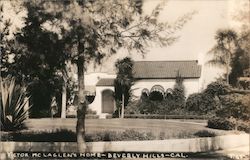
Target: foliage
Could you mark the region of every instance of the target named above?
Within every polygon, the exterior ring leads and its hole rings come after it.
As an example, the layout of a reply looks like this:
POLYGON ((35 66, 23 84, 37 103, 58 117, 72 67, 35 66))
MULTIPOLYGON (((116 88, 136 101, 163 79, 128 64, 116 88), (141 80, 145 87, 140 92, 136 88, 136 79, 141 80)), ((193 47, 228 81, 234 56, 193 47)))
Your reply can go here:
POLYGON ((79 143, 81 143, 79 150, 83 152, 84 144, 84 121, 87 104, 84 91, 85 86, 84 81, 84 72, 87 68, 88 62, 92 61, 99 64, 103 58, 116 53, 120 48, 124 48, 130 51, 134 50, 145 55, 147 48, 155 44, 162 46, 167 46, 176 41, 177 37, 175 34, 177 30, 181 29, 188 20, 192 17, 193 13, 187 14, 180 18, 173 24, 167 22, 163 23, 158 21, 159 14, 163 7, 162 3, 157 6, 150 15, 143 15, 141 10, 142 6, 142 1, 118 1, 114 0, 98 1, 87 0, 83 1, 74 0, 72 1, 67 0, 65 1, 25 1, 24 5, 27 10, 27 15, 25 26, 17 36, 17 40, 21 44, 15 52, 15 65, 13 70, 18 77, 23 77, 28 80, 31 79, 31 81, 35 79, 44 80, 50 79, 58 70, 62 70, 66 60, 71 61, 77 65, 78 70, 78 94, 77 129, 77 138, 79 143))
POLYGON ((14 78, 8 78, 2 79, 1 77, 0 81, 1 89, 1 122, 0 126, 1 130, 8 131, 12 131, 19 130, 25 128, 24 120, 28 118, 28 111, 30 109, 25 107, 25 106, 29 99, 30 98, 25 98, 26 94, 23 87, 22 87, 15 85, 15 81, 14 78))
POLYGON ((227 83, 233 85, 233 86, 237 86, 237 79, 240 77, 244 76, 244 70, 245 70, 249 69, 249 63, 250 57, 249 46, 250 34, 249 29, 245 29, 243 28, 241 32, 237 33, 237 32, 231 29, 221 29, 217 31, 215 38, 217 42, 217 44, 208 52, 213 55, 213 59, 207 62, 212 65, 216 65, 227 68, 226 69, 226 79, 227 83))
POLYGON ((219 105, 219 100, 209 94, 205 93, 207 92, 204 92, 200 93, 196 93, 192 94, 187 98, 186 105, 187 110, 192 111, 198 112, 198 113, 202 114, 206 114, 211 113, 211 114, 218 108, 220 104, 219 105))
POLYGON ((199 137, 214 137, 217 135, 215 133, 210 131, 204 130, 200 131, 197 132, 193 134, 196 136, 199 137))
POLYGON ((230 130, 234 130, 234 129, 247 132, 248 133, 250 133, 249 119, 248 121, 246 121, 238 120, 232 117, 228 118, 220 117, 214 117, 208 120, 208 127, 211 128, 217 129, 230 130))
POLYGON ((212 97, 221 96, 219 95, 224 95, 228 94, 231 90, 232 89, 230 85, 226 84, 224 81, 213 81, 215 82, 211 82, 204 91, 205 94, 208 94, 212 96, 212 97))
MULTIPOLYGON (((246 77, 248 76, 243 73, 246 71, 250 68, 250 52, 245 50, 244 48, 239 48, 235 53, 234 57, 232 58, 231 67, 232 68, 231 72, 229 76, 229 81, 232 86, 234 86, 238 87, 237 84, 239 76, 240 77, 246 77)), ((247 34, 249 34, 248 37, 250 37, 250 33, 247 34)))
POLYGON ((140 100, 132 101, 128 104, 128 107, 127 107, 125 112, 128 114, 159 114, 163 115, 170 114, 174 114, 182 111, 185 107, 185 89, 183 83, 183 79, 180 77, 182 76, 177 75, 176 80, 176 82, 173 89, 171 93, 165 93, 164 99, 160 101, 158 100, 153 100, 150 98, 142 96, 142 98, 140 100))
MULTIPOLYGON (((97 132, 87 133, 85 137, 87 142, 106 141, 129 141, 152 140, 160 140, 176 138, 179 139, 187 138, 200 137, 213 137, 217 134, 211 131, 203 130, 194 133, 190 132, 186 132, 184 131, 178 134, 168 134, 165 132, 160 132, 159 135, 155 136, 152 132, 144 132, 140 131, 140 132, 133 129, 129 129, 127 130, 118 132, 116 131, 110 131, 106 130, 101 132, 97 132)), ((33 131, 15 132, 5 133, 1 134, 1 140, 3 141, 7 141, 30 142, 75 142, 76 140, 76 135, 74 131, 63 129, 56 129, 58 130, 50 131, 33 131)))
POLYGON ((165 100, 168 102, 172 100, 175 102, 173 104, 172 107, 177 108, 184 108, 185 106, 185 99, 186 101, 185 92, 185 88, 183 84, 183 77, 182 79, 181 75, 177 75, 176 80, 176 82, 174 86, 172 95, 170 99, 169 98, 165 100))
POLYGON ((124 108, 126 107, 131 96, 131 87, 133 84, 133 65, 134 63, 132 59, 128 57, 123 58, 125 59, 117 60, 115 64, 115 65, 117 72, 117 76, 115 80, 114 79, 115 94, 115 98, 117 105, 118 103, 117 108, 121 114, 122 117, 124 114, 124 108), (122 105, 119 105, 120 102, 122 102, 122 105))
POLYGON ((127 106, 125 110, 125 114, 139 114, 140 112, 140 110, 138 106, 140 102, 141 104, 141 101, 139 100, 133 100, 135 101, 130 101, 127 106))
POLYGON ((189 96, 187 99, 186 104, 186 108, 191 111, 199 111, 200 109, 200 103, 202 103, 202 94, 200 93, 194 93, 190 95, 189 96))
POLYGON ((153 114, 125 114, 125 118, 130 118, 147 119, 208 119, 211 117, 207 115, 198 115, 194 113, 189 113, 191 114, 185 114, 187 115, 181 114, 169 114, 165 115, 153 114))
POLYGON ((233 121, 228 119, 216 117, 209 119, 208 122, 208 126, 209 128, 220 129, 227 130, 231 130, 235 128, 235 125, 236 121, 233 121))
MULTIPOLYGON (((99 115, 87 114, 85 115, 85 119, 99 119, 99 115)), ((70 118, 77 118, 76 115, 68 115, 65 117, 70 118)))
POLYGON ((10 29, 12 26, 11 20, 9 19, 4 19, 3 9, 4 6, 1 2, 0 5, 0 42, 1 60, 0 64, 1 74, 2 77, 6 77, 8 74, 9 69, 11 61, 9 58, 9 54, 11 53, 13 49, 12 44, 13 46, 13 40, 14 39, 10 38, 10 29))
POLYGON ((244 95, 235 93, 231 94, 223 96, 220 97, 222 106, 216 113, 216 114, 218 117, 227 118, 233 117, 234 118, 244 120, 249 120, 250 118, 250 103, 249 94, 244 95))
MULTIPOLYGON (((51 97, 54 96, 61 97, 62 77, 56 72, 64 66, 65 56, 61 56, 63 51, 64 45, 63 41, 59 39, 57 34, 44 30, 43 24, 48 21, 51 17, 45 14, 40 11, 42 7, 38 5, 34 6, 32 2, 25 1, 21 2, 15 2, 12 4, 21 5, 13 7, 21 7, 23 12, 27 11, 27 17, 22 17, 24 22, 24 27, 18 30, 14 35, 10 36, 9 31, 10 22, 7 23, 3 33, 1 29, 1 49, 3 51, 1 55, 1 73, 3 76, 10 75, 16 78, 16 83, 26 85, 28 94, 30 95, 33 106, 31 110, 31 117, 43 117, 47 115, 50 107, 51 97)), ((1 21, 3 17, 1 13, 1 21)))
MULTIPOLYGON (((44 131, 14 132, 1 135, 1 140, 4 141, 18 141, 31 142, 29 141, 36 142, 76 142, 76 133, 70 130, 62 129, 61 130, 57 129, 58 130, 47 132, 49 131, 44 131)), ((141 132, 131 129, 129 129, 121 132, 111 131, 107 131, 89 133, 85 135, 86 139, 87 142, 100 141, 122 141, 143 140, 152 140, 157 138, 150 132, 141 132)))
POLYGON ((239 47, 237 41, 238 37, 237 33, 233 30, 229 29, 220 29, 216 32, 215 39, 217 43, 216 44, 208 53, 213 55, 213 59, 209 60, 208 63, 214 65, 216 65, 222 67, 226 69, 226 81, 229 85, 229 75, 231 71, 230 68, 231 63, 235 52, 238 48, 239 47))
POLYGON ((57 130, 49 131, 30 131, 16 132, 12 132, 5 134, 2 135, 1 140, 6 141, 10 141, 29 142, 76 142, 76 136, 74 132, 69 130, 63 129, 55 129, 57 130))
POLYGON ((229 85, 222 81, 216 81, 211 83, 210 83, 204 91, 200 93, 196 93, 189 95, 189 96, 186 101, 186 108, 190 111, 196 111, 202 114, 212 113, 216 111, 221 105, 220 96, 228 94, 231 90, 231 88, 229 85))

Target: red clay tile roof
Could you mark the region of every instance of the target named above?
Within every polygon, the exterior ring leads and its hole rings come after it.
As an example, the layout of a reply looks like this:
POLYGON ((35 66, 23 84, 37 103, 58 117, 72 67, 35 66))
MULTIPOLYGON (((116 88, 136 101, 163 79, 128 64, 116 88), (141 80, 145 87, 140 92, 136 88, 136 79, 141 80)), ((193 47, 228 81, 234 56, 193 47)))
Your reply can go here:
POLYGON ((176 78, 178 71, 182 78, 199 78, 201 75, 201 66, 196 63, 198 62, 194 60, 192 61, 135 61, 134 66, 134 78, 139 79, 146 79, 165 78, 169 79, 176 78))
POLYGON ((97 83, 96 86, 113 86, 114 84, 114 79, 112 78, 102 78, 104 79, 100 79, 97 83))
MULTIPOLYGON (((135 61, 134 64, 133 71, 135 80, 136 79, 175 79, 179 72, 182 78, 199 78, 201 75, 201 66, 196 63, 198 62, 194 60, 192 61, 135 61)), ((105 79, 101 79, 97 82, 96 86, 113 86, 114 84, 114 79, 112 78, 103 78, 105 79)))

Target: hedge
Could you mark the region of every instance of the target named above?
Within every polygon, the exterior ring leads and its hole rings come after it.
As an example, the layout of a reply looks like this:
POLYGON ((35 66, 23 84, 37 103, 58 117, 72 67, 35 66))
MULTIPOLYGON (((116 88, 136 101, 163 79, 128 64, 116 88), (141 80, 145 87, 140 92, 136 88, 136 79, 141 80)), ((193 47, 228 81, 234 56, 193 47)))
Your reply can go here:
MULTIPOLYGON (((57 130, 55 131, 41 131, 21 132, 12 132, 8 133, 6 132, 1 135, 1 141, 9 141, 30 142, 76 142, 76 133, 70 130, 57 130)), ((86 142, 105 141, 123 141, 150 140, 154 140, 158 138, 152 134, 154 133, 150 132, 141 132, 131 129, 129 129, 121 132, 113 131, 104 131, 91 133, 87 133, 85 136, 86 142)))
POLYGON ((232 130, 236 129, 242 131, 246 131, 244 132, 250 133, 250 130, 249 121, 236 120, 235 118, 226 118, 214 117, 208 120, 208 127, 210 128, 219 129, 228 130, 232 130))
MULTIPOLYGON (((98 119, 99 117, 99 115, 87 114, 85 116, 86 119, 98 119)), ((76 118, 76 115, 67 115, 66 118, 76 118)))
POLYGON ((133 118, 148 119, 205 119, 205 120, 210 118, 210 116, 204 115, 164 115, 152 114, 148 115, 144 114, 124 114, 126 115, 123 117, 127 118, 133 118))

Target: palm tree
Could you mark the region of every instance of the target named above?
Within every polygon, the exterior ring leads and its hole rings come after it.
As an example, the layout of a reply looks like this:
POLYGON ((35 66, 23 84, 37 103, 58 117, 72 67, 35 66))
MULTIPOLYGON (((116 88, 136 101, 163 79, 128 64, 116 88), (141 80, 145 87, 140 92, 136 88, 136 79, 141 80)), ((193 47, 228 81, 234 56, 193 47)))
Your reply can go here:
POLYGON ((133 61, 128 57, 123 58, 125 59, 119 60, 115 63, 115 66, 117 70, 117 76, 115 80, 115 95, 116 99, 122 102, 121 114, 120 117, 123 118, 124 118, 124 112, 125 106, 128 101, 129 97, 129 92, 133 82, 133 75, 132 71, 133 65, 133 61))
POLYGON ((207 53, 212 54, 213 54, 213 59, 209 60, 208 63, 209 64, 218 66, 226 69, 226 81, 228 85, 229 83, 229 75, 231 71, 231 62, 235 52, 237 50, 238 44, 238 37, 236 32, 230 29, 224 29, 222 30, 218 30, 215 37, 216 42, 217 42, 215 46, 207 53))

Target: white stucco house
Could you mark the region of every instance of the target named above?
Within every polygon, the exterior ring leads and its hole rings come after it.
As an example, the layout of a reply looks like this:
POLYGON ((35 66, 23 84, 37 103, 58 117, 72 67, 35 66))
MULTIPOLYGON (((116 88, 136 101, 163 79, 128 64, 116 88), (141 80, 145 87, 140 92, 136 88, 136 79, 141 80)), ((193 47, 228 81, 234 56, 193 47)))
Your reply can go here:
MULTIPOLYGON (((186 97, 193 93, 200 92, 202 79, 201 81, 202 68, 200 64, 195 59, 190 61, 135 61, 134 64, 133 71, 135 82, 132 88, 134 97, 139 98, 144 94, 149 95, 156 92, 161 93, 164 97, 164 93, 171 92, 171 90, 174 86, 176 79, 177 74, 181 75, 183 79, 183 83, 185 87, 186 97)), ((107 114, 112 114, 116 108, 114 98, 114 80, 116 77, 116 75, 111 73, 103 73, 93 72, 91 73, 87 73, 85 77, 86 91, 87 95, 92 97, 92 100, 90 101, 89 108, 97 113, 101 118, 107 114)))

